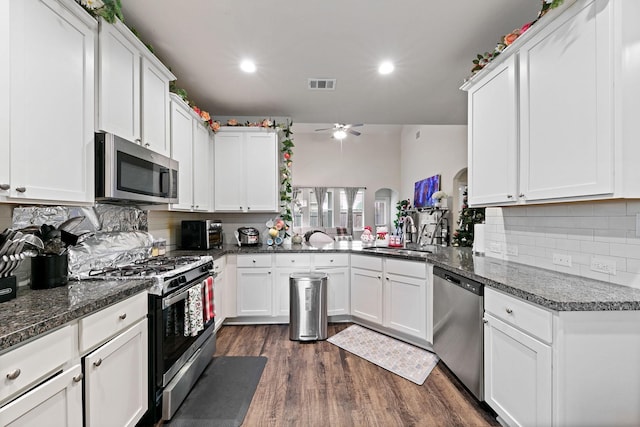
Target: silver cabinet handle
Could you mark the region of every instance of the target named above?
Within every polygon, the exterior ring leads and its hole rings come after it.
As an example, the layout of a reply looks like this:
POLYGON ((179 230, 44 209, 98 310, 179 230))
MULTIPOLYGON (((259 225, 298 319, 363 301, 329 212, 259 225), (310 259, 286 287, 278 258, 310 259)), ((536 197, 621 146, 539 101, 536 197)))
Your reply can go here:
POLYGON ((379 279, 383 278, 379 275, 379 276, 376 277, 379 279))
POLYGON ((513 312, 513 310, 509 308, 506 308, 506 313, 508 314, 512 314, 513 312))
POLYGON ((507 196, 508 199, 512 199, 513 197, 513 195, 509 194, 507 196))
POLYGON ((19 369, 15 369, 15 370, 7 374, 6 373, 6 378, 10 380, 13 380, 19 377, 21 373, 21 370, 19 369))
POLYGON ((334 259, 330 259, 330 261, 328 262, 333 263, 334 261, 334 259))
POLYGON ((488 324, 489 323, 488 319, 484 318, 483 317, 483 322, 484 324, 488 324))
POLYGON ((144 143, 146 144, 144 146, 148 148, 148 147, 152 146, 148 143, 144 143))
POLYGON ((388 281, 391 279, 388 277, 386 277, 386 280, 388 281))
POLYGON ((255 265, 256 261, 254 258, 252 261, 255 265))
POLYGON ((520 198, 524 198, 525 196, 526 195, 522 193, 520 194, 519 195, 520 198))
POLYGON ((10 185, 8 184, 0 184, 0 190, 8 190, 10 189, 10 185))
POLYGON ((136 143, 141 144, 141 138, 136 138, 135 141, 136 143))
POLYGON ((291 262, 294 263, 295 263, 295 260, 292 259, 291 262))
POLYGON ((241 205, 239 208, 241 211, 243 209, 241 205))
POLYGON ((121 320, 122 320, 126 319, 127 315, 128 314, 124 313, 120 315, 119 318, 121 320))
POLYGON ((22 187, 16 187, 16 189, 15 190, 20 193, 22 193, 26 192, 26 187, 20 186, 22 187))
POLYGON ((247 210, 250 210, 251 209, 250 205, 248 208, 247 206, 247 210))
POLYGON ((270 275, 273 273, 270 271, 268 271, 268 274, 270 275))
POLYGON ((79 373, 77 376, 73 377, 73 381, 77 383, 78 382, 82 381, 82 380, 84 377, 83 373, 79 373))
POLYGON ((98 360, 93 363, 93 364, 95 367, 99 367, 102 363, 103 361, 100 357, 98 360))

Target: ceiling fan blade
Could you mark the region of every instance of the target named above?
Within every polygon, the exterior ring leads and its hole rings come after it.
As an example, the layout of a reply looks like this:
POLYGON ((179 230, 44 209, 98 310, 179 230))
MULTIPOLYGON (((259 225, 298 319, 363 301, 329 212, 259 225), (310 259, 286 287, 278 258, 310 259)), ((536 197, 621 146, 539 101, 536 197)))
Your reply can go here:
POLYGON ((345 126, 348 128, 350 128, 363 126, 363 124, 350 124, 345 126))
POLYGON ((348 129, 347 131, 352 134, 356 136, 360 136, 361 134, 362 133, 351 129, 348 129))
POLYGON ((323 128, 321 129, 315 129, 315 131, 322 131, 331 130, 335 128, 323 128))

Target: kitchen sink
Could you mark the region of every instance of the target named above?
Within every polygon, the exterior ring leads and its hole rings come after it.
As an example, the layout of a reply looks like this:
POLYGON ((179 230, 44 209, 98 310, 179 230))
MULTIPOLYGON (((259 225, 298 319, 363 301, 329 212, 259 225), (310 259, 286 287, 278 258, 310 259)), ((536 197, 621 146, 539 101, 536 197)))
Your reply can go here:
POLYGON ((362 249, 372 252, 384 254, 398 254, 407 256, 411 256, 426 257, 429 253, 433 253, 433 250, 428 246, 424 246, 426 247, 408 248, 380 247, 366 247, 362 249))

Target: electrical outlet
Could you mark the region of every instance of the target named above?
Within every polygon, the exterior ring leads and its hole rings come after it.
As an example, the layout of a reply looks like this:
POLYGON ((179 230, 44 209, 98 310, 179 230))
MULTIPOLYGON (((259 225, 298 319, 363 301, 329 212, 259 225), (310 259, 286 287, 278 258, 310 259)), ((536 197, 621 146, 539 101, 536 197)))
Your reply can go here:
POLYGON ((498 242, 491 242, 488 247, 488 251, 494 253, 500 254, 502 253, 501 244, 498 242))
POLYGON ((552 263, 558 265, 562 266, 571 267, 572 265, 572 258, 570 255, 566 254, 562 254, 554 253, 552 263))
POLYGON ((603 259, 604 258, 591 257, 591 262, 590 269, 593 271, 599 272, 607 274, 616 275, 616 265, 615 261, 611 260, 603 259))
POLYGON ((518 246, 516 245, 508 245, 506 249, 506 252, 508 256, 518 256, 518 246))

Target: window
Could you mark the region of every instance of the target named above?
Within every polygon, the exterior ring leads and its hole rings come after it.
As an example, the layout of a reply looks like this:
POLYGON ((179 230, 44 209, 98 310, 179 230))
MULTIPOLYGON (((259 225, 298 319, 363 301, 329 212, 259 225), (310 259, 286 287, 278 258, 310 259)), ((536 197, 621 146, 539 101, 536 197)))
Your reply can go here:
POLYGON ((388 226, 388 207, 387 200, 377 199, 374 204, 374 220, 376 226, 388 226))
MULTIPOLYGON (((323 203, 323 227, 333 227, 333 196, 334 192, 329 188, 323 203)), ((312 190, 308 189, 309 221, 309 226, 316 227, 319 225, 318 216, 318 206, 315 194, 312 190)))
MULTIPOLYGON (((353 207, 353 230, 364 230, 364 190, 360 189, 356 195, 353 207)), ((347 227, 348 206, 346 194, 344 190, 340 190, 340 210, 339 227, 347 227)))

